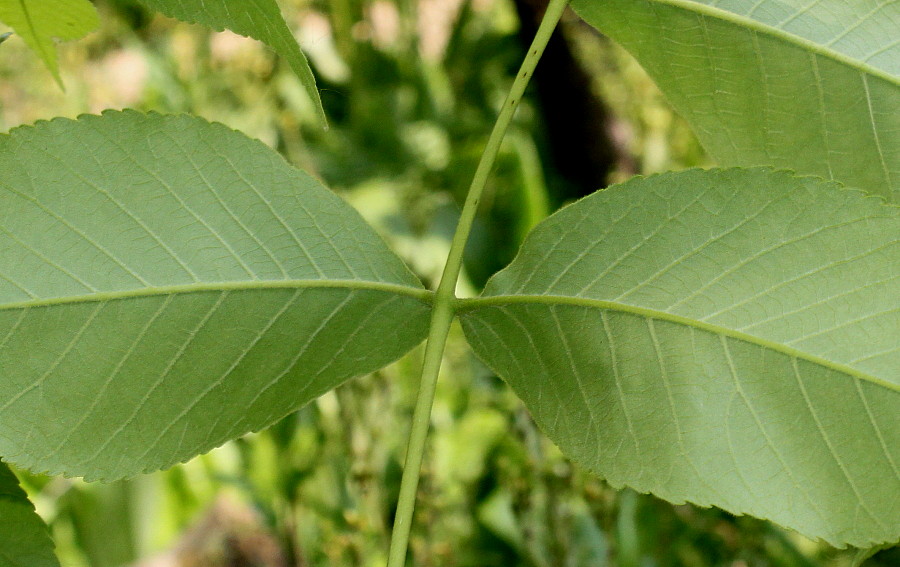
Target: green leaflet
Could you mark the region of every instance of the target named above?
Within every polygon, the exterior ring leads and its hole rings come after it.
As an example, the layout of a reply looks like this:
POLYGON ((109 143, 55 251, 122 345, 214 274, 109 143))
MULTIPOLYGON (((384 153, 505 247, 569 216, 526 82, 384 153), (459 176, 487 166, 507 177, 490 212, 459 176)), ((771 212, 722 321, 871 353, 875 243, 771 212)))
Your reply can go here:
POLYGON ((298 77, 311 100, 316 108, 320 122, 324 126, 328 124, 313 74, 307 60, 282 16, 276 0, 137 0, 148 8, 189 23, 198 23, 219 31, 227 28, 235 33, 262 41, 287 60, 291 68, 298 77))
POLYGON ((5 464, 0 461, 0 567, 59 567, 47 527, 36 513, 33 506, 20 486, 18 480, 5 464))
POLYGON ((56 49, 53 42, 54 38, 61 40, 74 40, 82 37, 96 28, 99 22, 95 7, 87 0, 0 0, 0 21, 11 27, 42 59, 57 81, 62 86, 58 65, 56 49))
POLYGON ((900 208, 822 180, 759 168, 671 173, 633 181, 597 193, 556 213, 532 232, 517 259, 489 282, 482 298, 462 301, 461 321, 475 352, 515 389, 546 433, 570 456, 619 486, 625 485, 677 502, 687 501, 765 518, 835 545, 868 546, 900 538, 900 324, 900 208))
POLYGON ((834 179, 900 203, 900 44, 896 40, 900 22, 900 2, 876 0, 824 0, 817 2, 793 0, 573 0, 573 6, 583 18, 620 43, 634 55, 663 90, 675 108, 686 117, 711 155, 725 165, 772 165, 834 179))
POLYGON ((10 462, 37 471, 107 480, 170 466, 242 434, 265 427, 348 378, 373 371, 402 355, 425 337, 429 318, 428 292, 353 209, 306 174, 291 167, 274 151, 225 127, 188 116, 164 116, 128 111, 41 123, 0 136, 0 302, 0 451, 10 462))

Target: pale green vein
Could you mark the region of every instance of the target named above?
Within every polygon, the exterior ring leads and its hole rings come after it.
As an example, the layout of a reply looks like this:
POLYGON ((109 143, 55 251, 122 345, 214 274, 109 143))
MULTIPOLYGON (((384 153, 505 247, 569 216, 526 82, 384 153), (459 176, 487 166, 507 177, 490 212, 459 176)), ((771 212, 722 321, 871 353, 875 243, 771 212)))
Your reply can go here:
MULTIPOLYGON (((203 182, 203 183, 219 204, 246 235, 250 237, 269 257, 280 271, 283 277, 288 278, 289 274, 282 263, 263 241, 256 235, 232 209, 212 185, 201 167, 196 163, 191 154, 176 137, 167 132, 162 133, 177 147, 182 151, 188 162, 203 182)), ((235 171, 244 184, 256 192, 264 202, 266 201, 254 186, 252 186, 233 164, 226 157, 222 156, 225 160, 235 171)))
POLYGON ((222 291, 215 303, 207 311, 194 328, 190 332, 187 339, 181 344, 176 352, 169 360, 162 372, 135 406, 128 417, 124 419, 116 430, 112 432, 87 461, 93 460, 99 455, 127 429, 146 406, 154 394, 165 381, 184 354, 196 339, 201 331, 221 307, 228 297, 229 291, 222 291))
POLYGON ((566 296, 542 295, 519 295, 509 296, 500 295, 494 296, 458 300, 458 313, 472 312, 480 308, 495 307, 503 307, 511 305, 541 305, 548 306, 565 305, 625 313, 645 318, 669 322, 727 337, 772 350, 787 356, 807 361, 831 370, 865 381, 875 384, 895 392, 900 392, 900 386, 846 365, 839 363, 769 340, 721 326, 662 311, 609 301, 566 296))
POLYGON ((636 454, 641 454, 641 449, 639 441, 634 425, 634 421, 632 418, 626 403, 626 396, 621 382, 623 382, 620 371, 621 366, 618 357, 615 339, 609 324, 609 321, 605 314, 601 312, 600 317, 607 340, 607 345, 609 350, 614 383, 618 393, 618 399, 622 407, 629 433, 634 443, 636 454))
POLYGON ((89 316, 73 336, 62 352, 39 378, 18 393, 14 395, 2 406, 0 406, 0 412, 3 412, 16 403, 23 397, 34 390, 41 388, 54 371, 62 362, 74 349, 75 345, 80 341, 82 337, 105 306, 104 304, 98 304, 94 309, 89 316))
MULTIPOLYGON (((246 272, 248 276, 254 279, 258 277, 234 248, 231 243, 215 230, 204 217, 189 206, 176 187, 164 180, 158 172, 144 165, 139 156, 129 152, 128 148, 98 127, 96 123, 85 122, 89 127, 119 150, 124 158, 149 176, 168 192, 178 203, 181 209, 187 212, 214 237, 233 258, 240 267, 246 272)), ((184 155, 188 163, 192 163, 189 152, 185 152, 184 155)), ((57 160, 63 163, 63 158, 56 156, 57 160)))
POLYGON ((74 225, 63 215, 58 213, 44 205, 41 201, 5 183, 0 182, 0 187, 12 194, 30 203, 63 225, 73 233, 88 243, 93 247, 111 260, 126 273, 140 283, 144 285, 150 285, 145 279, 103 245, 92 238, 86 233, 74 225))
MULTIPOLYGON (((751 398, 745 391, 725 336, 719 336, 723 352, 735 390, 754 421, 767 446, 779 462, 781 467, 789 476, 794 486, 803 487, 803 493, 805 498, 815 512, 824 519, 823 515, 814 499, 809 497, 804 484, 798 480, 779 449, 777 444, 765 427, 764 422, 759 413, 753 405, 751 398)), ((791 361, 796 365, 796 357, 791 361)), ((825 433, 820 430, 821 435, 825 433)))
POLYGON ((354 280, 322 280, 284 280, 262 281, 257 280, 203 283, 166 286, 153 286, 129 290, 115 291, 13 302, 0 305, 0 311, 7 311, 40 307, 110 301, 179 294, 233 291, 286 290, 306 288, 366 290, 394 293, 411 297, 427 303, 431 302, 433 291, 390 283, 354 280))
MULTIPOLYGON (((584 378, 579 370, 574 358, 573 351, 566 336, 563 326, 555 310, 551 310, 551 315, 566 356, 569 368, 577 384, 579 392, 590 419, 590 425, 599 439, 602 435, 599 423, 591 409, 584 378)), ((599 446, 596 447, 596 458, 600 458, 599 446)))
MULTIPOLYGON (((294 368, 307 352, 309 348, 320 334, 338 313, 348 304, 352 296, 348 296, 335 306, 327 316, 323 317, 318 326, 307 338, 302 346, 297 351, 282 371, 278 374, 256 393, 248 405, 248 407, 252 407, 257 401, 261 397, 275 385, 294 368)), ((298 395, 304 395, 311 385, 314 380, 309 380, 303 386, 298 393, 298 395)), ((333 362, 334 357, 330 358, 333 362)))
MULTIPOLYGON (((81 174, 63 158, 49 152, 44 148, 38 147, 39 151, 60 165, 86 185, 101 195, 124 213, 131 219, 168 253, 193 280, 199 281, 198 277, 190 268, 160 236, 148 226, 134 213, 113 196, 111 192, 81 174)), ((103 166, 95 152, 90 152, 95 164, 102 170, 103 166)))
MULTIPOLYGON (((253 338, 223 373, 213 381, 190 402, 186 404, 183 410, 163 428, 157 436, 157 442, 151 443, 139 457, 142 461, 155 447, 157 443, 165 437, 171 429, 200 404, 202 400, 224 383, 246 357, 267 334, 272 327, 295 303, 301 293, 298 289, 282 306, 275 314, 271 316, 262 328, 258 330, 253 338)), ((353 294, 349 294, 344 301, 349 301, 353 294)), ((209 430, 215 430, 215 424, 209 430)))
POLYGON ((690 0, 652 0, 658 4, 667 5, 696 13, 702 16, 718 19, 750 30, 759 32, 796 45, 810 52, 817 53, 841 63, 858 69, 870 75, 878 77, 896 85, 900 85, 900 78, 879 69, 857 59, 848 56, 815 42, 747 17, 736 14, 717 7, 697 3, 690 0))
MULTIPOLYGON (((175 295, 168 297, 148 320, 108 376, 88 408, 82 413, 82 417, 70 428, 68 432, 54 449, 53 453, 57 453, 67 445, 72 437, 84 424, 90 418, 95 415, 95 411, 114 380, 120 374, 121 370, 131 358, 149 331, 171 304, 175 295)), ((23 316, 28 310, 22 310, 23 316)))
POLYGON ((872 98, 868 78, 865 73, 860 73, 865 92, 869 119, 872 129, 872 135, 877 151, 882 169, 889 184, 892 180, 892 173, 885 159, 885 154, 879 132, 878 124, 877 124, 872 103, 872 98))
POLYGON ((649 334, 654 348, 654 352, 660 372, 670 411, 679 449, 683 457, 693 471, 696 480, 704 484, 705 488, 715 495, 716 499, 723 500, 718 491, 706 482, 702 473, 694 462, 690 453, 686 448, 681 421, 679 417, 668 370, 662 350, 662 346, 656 331, 653 319, 649 319, 647 323, 649 334))

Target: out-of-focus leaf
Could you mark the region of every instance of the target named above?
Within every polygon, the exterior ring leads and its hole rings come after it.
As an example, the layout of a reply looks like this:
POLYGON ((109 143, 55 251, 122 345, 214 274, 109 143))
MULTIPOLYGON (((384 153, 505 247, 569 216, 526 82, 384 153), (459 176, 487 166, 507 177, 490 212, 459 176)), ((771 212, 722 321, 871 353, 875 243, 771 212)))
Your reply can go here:
POLYGON ((137 0, 147 7, 168 16, 190 23, 198 23, 219 31, 228 29, 238 34, 254 38, 266 44, 287 60, 290 66, 302 83, 307 94, 314 103, 322 126, 327 125, 327 121, 313 74, 306 57, 301 50, 290 29, 285 21, 275 0, 137 0))
POLYGON ((689 121, 709 153, 723 165, 770 165, 825 177, 900 202, 900 41, 900 2, 893 0, 573 0, 573 6, 582 17, 629 50, 653 78, 677 110, 689 121))
MULTIPOLYGON (((56 48, 53 40, 74 40, 82 37, 96 28, 99 22, 96 10, 89 0, 0 0, 0 21, 11 27, 42 59, 57 81, 62 86, 61 78, 59 72, 56 48)), ((1 42, 7 37, 0 37, 1 42)))
POLYGON ((893 546, 893 542, 864 549, 858 549, 852 557, 850 567, 860 567, 870 558, 882 550, 887 549, 893 546))

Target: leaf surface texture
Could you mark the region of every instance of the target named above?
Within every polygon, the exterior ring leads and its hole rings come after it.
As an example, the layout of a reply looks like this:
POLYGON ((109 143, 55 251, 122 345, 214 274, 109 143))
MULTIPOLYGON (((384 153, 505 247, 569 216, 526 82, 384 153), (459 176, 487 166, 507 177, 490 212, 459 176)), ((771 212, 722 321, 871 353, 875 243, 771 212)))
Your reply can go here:
POLYGON ((53 39, 74 40, 82 37, 96 28, 99 22, 95 7, 87 0, 0 0, 0 21, 11 27, 44 62, 56 79, 61 85, 56 48, 53 39))
POLYGON ((759 168, 680 172, 639 179, 595 194, 558 212, 536 228, 513 263, 489 282, 482 298, 464 301, 460 318, 476 353, 514 388, 544 430, 568 455, 619 486, 626 485, 677 502, 688 501, 764 518, 836 545, 866 546, 900 539, 900 215, 900 208, 822 180, 759 168))
POLYGON ((305 90, 316 108, 320 122, 326 125, 326 119, 313 73, 305 56, 299 47, 275 0, 137 0, 150 9, 185 22, 202 24, 217 31, 228 29, 240 35, 254 38, 266 44, 287 61, 300 80, 305 90))
POLYGON ((709 153, 723 165, 769 165, 834 179, 900 203, 900 42, 896 41, 900 27, 900 0, 885 0, 574 0, 573 5, 580 15, 631 52, 661 88, 673 105, 690 123, 709 153))
POLYGON ((5 464, 0 463, 0 567, 59 567, 47 527, 35 511, 34 507, 20 486, 18 480, 5 464))
POLYGON ((0 136, 0 364, 0 455, 30 470, 108 480, 170 466, 243 434, 266 426, 347 379, 377 369, 402 355, 425 337, 429 317, 428 292, 350 206, 267 147, 225 127, 188 116, 145 115, 129 111, 41 123, 0 136))

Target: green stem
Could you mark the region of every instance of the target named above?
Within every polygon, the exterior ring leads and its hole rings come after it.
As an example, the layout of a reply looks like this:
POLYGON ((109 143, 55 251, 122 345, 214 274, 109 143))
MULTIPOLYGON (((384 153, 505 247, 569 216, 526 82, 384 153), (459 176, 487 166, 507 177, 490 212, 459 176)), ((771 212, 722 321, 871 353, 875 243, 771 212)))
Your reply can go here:
POLYGON ((462 264, 463 254, 489 174, 496 160, 502 141, 535 68, 569 0, 551 0, 539 28, 500 112, 473 178, 457 227, 441 279, 434 298, 433 309, 423 366, 421 381, 414 412, 389 554, 388 567, 404 567, 405 563, 421 468, 436 386, 447 336, 455 315, 457 300, 455 291, 462 264))

